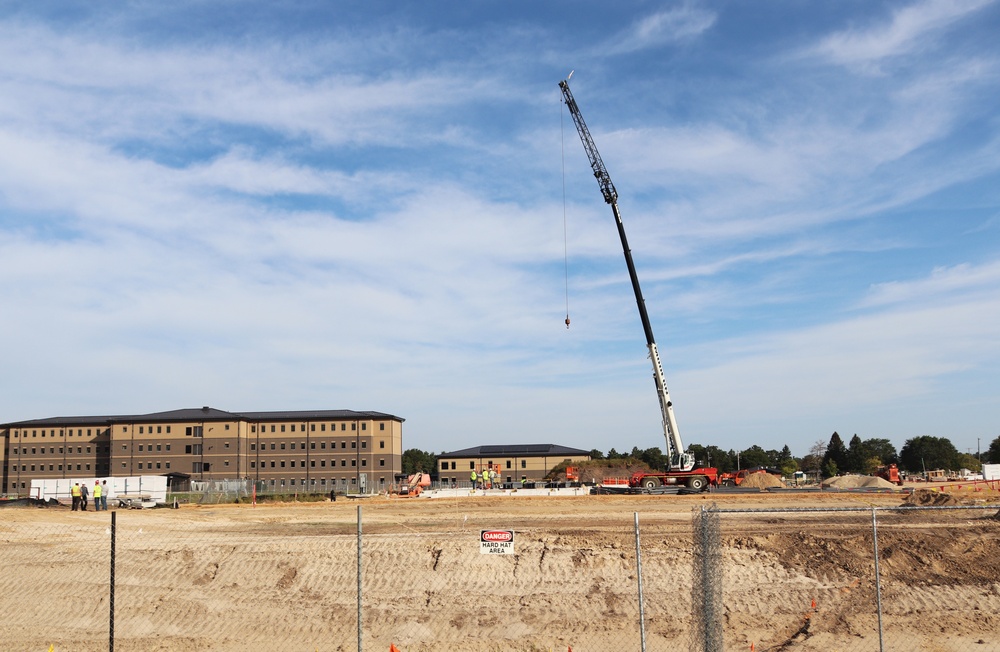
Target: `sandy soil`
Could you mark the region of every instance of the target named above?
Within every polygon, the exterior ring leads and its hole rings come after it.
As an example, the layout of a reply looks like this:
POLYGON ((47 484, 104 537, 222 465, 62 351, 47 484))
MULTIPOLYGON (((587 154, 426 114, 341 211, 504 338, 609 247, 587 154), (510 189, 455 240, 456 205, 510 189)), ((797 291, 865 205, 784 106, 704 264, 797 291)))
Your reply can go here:
MULTIPOLYGON (((647 650, 696 649, 692 601, 705 590, 693 584, 692 523, 704 506, 727 510, 770 510, 776 508, 866 508, 856 512, 727 512, 719 515, 722 575, 718 580, 726 649, 787 650, 879 650, 870 505, 899 507, 905 498, 897 494, 814 493, 677 496, 477 497, 425 499, 371 499, 296 505, 224 506, 119 511, 116 518, 115 649, 119 652, 197 650, 357 650, 358 505, 362 516, 363 649, 428 650, 517 651, 640 649, 635 517, 639 518, 647 650), (513 529, 516 555, 480 554, 481 529, 513 529)), ((1000 522, 993 509, 877 513, 885 649, 1000 650, 1000 522)), ((57 508, 6 508, 0 512, 0 607, 7 616, 0 627, 3 650, 107 651, 109 639, 110 515, 57 508)), ((995 492, 966 492, 945 500, 948 504, 1000 502, 995 492)))

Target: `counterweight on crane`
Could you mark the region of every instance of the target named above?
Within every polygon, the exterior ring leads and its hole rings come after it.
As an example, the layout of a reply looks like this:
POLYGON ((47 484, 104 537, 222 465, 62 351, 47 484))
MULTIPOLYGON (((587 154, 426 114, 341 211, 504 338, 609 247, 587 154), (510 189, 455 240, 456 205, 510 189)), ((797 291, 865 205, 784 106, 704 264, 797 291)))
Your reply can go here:
POLYGON ((653 375, 661 411, 663 428, 667 449, 668 466, 665 473, 636 473, 630 480, 631 485, 651 488, 663 484, 685 484, 691 488, 702 489, 709 484, 717 484, 717 470, 713 468, 694 469, 695 463, 694 456, 685 450, 678 428, 654 337, 618 206, 618 194, 568 85, 568 79, 559 83, 563 98, 573 120, 605 200, 612 208, 645 336, 653 369, 653 375))

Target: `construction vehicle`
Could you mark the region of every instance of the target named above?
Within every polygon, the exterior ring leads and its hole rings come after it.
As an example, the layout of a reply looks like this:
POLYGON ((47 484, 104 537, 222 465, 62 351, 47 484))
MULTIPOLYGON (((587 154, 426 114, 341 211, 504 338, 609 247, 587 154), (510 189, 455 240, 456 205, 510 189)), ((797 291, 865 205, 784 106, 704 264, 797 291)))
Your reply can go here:
POLYGON ((669 393, 667 389, 659 353, 654 338, 617 202, 618 195, 569 87, 567 78, 559 83, 565 103, 571 115, 605 200, 612 208, 646 340, 653 369, 653 375, 661 412, 663 429, 667 448, 667 468, 661 472, 636 472, 630 477, 629 486, 654 489, 663 485, 682 485, 699 491, 718 483, 718 470, 712 467, 696 468, 693 454, 685 451, 676 421, 669 393))
POLYGON ((903 486, 903 481, 899 472, 896 464, 888 464, 890 465, 880 466, 876 469, 875 475, 899 486, 903 486))
POLYGON ((426 473, 418 472, 407 476, 400 474, 397 478, 397 488, 394 495, 402 497, 418 497, 423 490, 431 485, 431 476, 426 473))

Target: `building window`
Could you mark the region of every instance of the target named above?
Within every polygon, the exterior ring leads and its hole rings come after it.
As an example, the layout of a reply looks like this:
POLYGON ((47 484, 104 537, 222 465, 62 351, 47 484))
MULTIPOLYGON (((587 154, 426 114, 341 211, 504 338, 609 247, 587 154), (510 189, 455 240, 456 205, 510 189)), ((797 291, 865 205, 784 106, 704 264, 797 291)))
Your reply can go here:
POLYGON ((280 467, 283 468, 285 468, 286 464, 285 460, 280 462, 280 467))
POLYGON ((384 459, 380 459, 379 461, 379 465, 380 467, 384 467, 385 465, 385 461, 384 459))
POLYGON ((320 444, 321 449, 325 450, 326 448, 326 442, 321 442, 321 446, 320 444))
MULTIPOLYGON (((295 451, 296 445, 293 441, 290 445, 290 449, 295 451)), ((294 429, 294 426, 293 427, 294 429)))
POLYGON ((351 448, 354 449, 356 448, 356 443, 358 442, 352 441, 351 442, 351 448))
POLYGON ((256 468, 256 463, 255 461, 251 461, 250 464, 250 468, 256 468))
POLYGON ((162 426, 157 426, 157 434, 163 433, 162 432, 162 426))
POLYGON ((351 466, 354 467, 356 466, 356 461, 357 460, 353 459, 351 461, 351 466))
POLYGON ((324 423, 322 424, 321 425, 321 431, 325 432, 326 430, 326 424, 324 423))
POLYGON ((285 432, 286 428, 285 424, 282 424, 280 430, 282 431, 280 432, 285 432))
POLYGON ((271 443, 270 446, 270 450, 275 450, 276 446, 275 443, 271 443))
POLYGON ((256 449, 256 445, 255 443, 251 443, 250 445, 250 449, 251 451, 255 451, 256 449))
POLYGON ((522 459, 520 465, 522 469, 526 468, 526 460, 522 459))
POLYGON ((230 428, 230 424, 226 423, 224 428, 227 432, 230 428))
POLYGON ((346 466, 346 460, 341 460, 341 465, 342 467, 346 466))
POLYGON ((475 470, 475 464, 474 460, 469 462, 470 466, 470 470, 475 470))
MULTIPOLYGON (((169 434, 171 433, 171 427, 172 426, 168 425, 166 427, 166 433, 169 434)), ((169 468, 169 464, 168 467, 166 468, 169 468)))
POLYGON ((157 452, 161 452, 162 448, 162 446, 161 444, 157 444, 156 447, 157 452))
POLYGON ((165 449, 166 451, 170 451, 171 450, 171 446, 169 443, 165 445, 165 449))
POLYGON ((361 448, 366 449, 367 447, 367 441, 362 441, 361 444, 361 448))
POLYGON ((171 468, 171 464, 170 462, 166 462, 165 465, 165 469, 169 469, 171 468))
POLYGON ((379 425, 380 427, 380 431, 384 431, 385 429, 385 425, 384 423, 380 423, 379 425))
POLYGON ((341 431, 347 430, 346 429, 346 423, 341 423, 341 431))
POLYGON ((379 448, 382 449, 386 448, 385 447, 385 443, 384 440, 380 440, 379 444, 379 448))
POLYGON ((310 431, 314 432, 315 430, 315 424, 310 424, 310 431))
POLYGON ((290 424, 290 430, 291 432, 295 432, 295 424, 290 424))
POLYGON ((457 462, 453 461, 451 463, 451 470, 456 470, 456 463, 457 462))

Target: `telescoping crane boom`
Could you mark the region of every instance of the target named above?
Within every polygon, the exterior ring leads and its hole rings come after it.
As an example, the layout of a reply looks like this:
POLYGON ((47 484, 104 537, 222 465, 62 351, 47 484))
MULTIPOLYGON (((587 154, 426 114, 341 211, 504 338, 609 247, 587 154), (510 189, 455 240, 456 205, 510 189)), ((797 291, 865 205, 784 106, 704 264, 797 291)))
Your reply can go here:
POLYGON ((566 105, 571 115, 605 200, 612 207, 640 317, 645 334, 661 411, 664 434, 667 446, 668 471, 688 472, 694 468, 694 456, 684 450, 666 383, 660 358, 638 279, 623 223, 617 203, 618 195, 570 89, 566 79, 558 83, 566 105))

